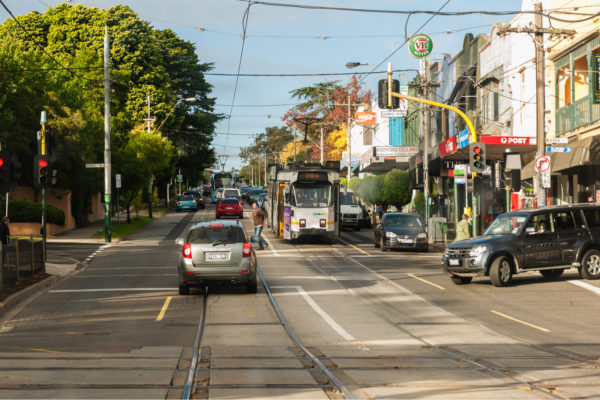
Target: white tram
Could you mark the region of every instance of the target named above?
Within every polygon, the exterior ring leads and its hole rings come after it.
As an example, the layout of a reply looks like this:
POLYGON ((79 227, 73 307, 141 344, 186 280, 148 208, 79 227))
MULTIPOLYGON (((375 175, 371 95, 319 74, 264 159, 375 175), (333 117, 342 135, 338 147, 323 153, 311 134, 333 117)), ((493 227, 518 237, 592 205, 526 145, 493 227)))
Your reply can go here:
POLYGON ((293 240, 306 236, 318 236, 324 239, 329 240, 339 237, 340 220, 339 207, 339 196, 340 190, 339 177, 340 161, 328 161, 324 165, 303 163, 288 164, 283 168, 279 165, 272 165, 270 171, 270 183, 268 197, 265 204, 271 223, 271 229, 277 236, 287 240, 293 240))

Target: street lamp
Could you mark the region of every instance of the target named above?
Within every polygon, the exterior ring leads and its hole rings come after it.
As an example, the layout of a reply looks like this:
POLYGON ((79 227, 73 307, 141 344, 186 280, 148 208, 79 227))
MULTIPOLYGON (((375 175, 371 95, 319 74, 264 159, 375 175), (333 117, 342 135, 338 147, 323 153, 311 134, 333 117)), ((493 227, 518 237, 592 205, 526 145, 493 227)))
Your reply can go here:
POLYGON ((160 129, 173 112, 179 103, 183 101, 190 102, 195 102, 197 98, 191 97, 189 98, 184 98, 178 99, 174 106, 172 108, 163 120, 159 126, 155 129, 153 133, 155 133, 160 130, 160 129))

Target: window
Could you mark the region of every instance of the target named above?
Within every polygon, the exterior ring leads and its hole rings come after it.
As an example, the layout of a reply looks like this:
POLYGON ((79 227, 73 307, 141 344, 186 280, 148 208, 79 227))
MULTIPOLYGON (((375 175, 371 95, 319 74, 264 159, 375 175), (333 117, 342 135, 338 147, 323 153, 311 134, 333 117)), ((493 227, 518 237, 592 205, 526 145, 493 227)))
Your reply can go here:
POLYGON ((585 209, 584 212, 585 218, 590 229, 600 227, 600 209, 585 209))
POLYGON ((549 213, 545 213, 541 214, 533 215, 529 221, 526 226, 526 232, 537 233, 543 233, 554 232, 554 227, 552 223, 552 220, 549 213), (534 228, 534 231, 528 230, 527 228, 534 228))
POLYGON ((589 93, 589 83, 588 62, 587 55, 583 55, 574 61, 574 90, 575 88, 574 99, 575 101, 587 96, 589 93))
POLYGON ((327 207, 333 204, 331 185, 304 186, 294 185, 292 188, 292 194, 294 201, 294 205, 298 207, 310 208, 323 207, 327 207))
POLYGON ((575 227, 573 218, 570 211, 561 211, 559 212, 554 212, 553 214, 554 216, 555 228, 557 232, 564 231, 573 230, 575 227))
POLYGON ((203 243, 221 241, 228 243, 241 243, 245 241, 244 231, 240 228, 234 227, 203 227, 201 228, 192 229, 189 234, 187 242, 190 243, 203 243))
POLYGON ((560 108, 568 105, 572 103, 571 98, 571 74, 570 69, 568 65, 565 66, 560 68, 559 67, 557 80, 558 82, 558 107, 560 108))

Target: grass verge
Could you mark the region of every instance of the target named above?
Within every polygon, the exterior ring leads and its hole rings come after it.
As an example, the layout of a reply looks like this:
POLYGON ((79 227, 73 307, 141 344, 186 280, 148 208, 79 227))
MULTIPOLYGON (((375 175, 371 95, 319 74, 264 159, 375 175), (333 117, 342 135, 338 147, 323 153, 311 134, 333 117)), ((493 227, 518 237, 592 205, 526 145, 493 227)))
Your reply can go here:
MULTIPOLYGON (((121 221, 120 224, 113 224, 111 230, 111 238, 123 238, 135 232, 149 223, 155 219, 144 216, 140 216, 138 217, 132 217, 130 225, 126 221, 121 221)), ((93 238, 105 238, 104 228, 103 230, 97 232, 92 235, 93 238)))

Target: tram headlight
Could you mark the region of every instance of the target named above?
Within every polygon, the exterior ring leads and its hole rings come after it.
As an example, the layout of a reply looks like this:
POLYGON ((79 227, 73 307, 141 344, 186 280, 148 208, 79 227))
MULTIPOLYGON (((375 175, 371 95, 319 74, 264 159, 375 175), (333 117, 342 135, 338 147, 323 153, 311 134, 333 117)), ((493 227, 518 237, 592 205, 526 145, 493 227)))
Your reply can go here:
POLYGON ((320 219, 320 226, 321 228, 325 228, 326 226, 326 222, 328 222, 324 219, 320 219))
POLYGON ((301 228, 306 227, 306 220, 304 219, 300 219, 299 223, 301 228))

